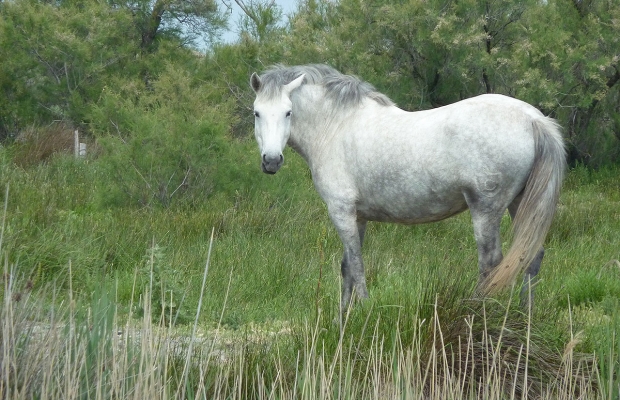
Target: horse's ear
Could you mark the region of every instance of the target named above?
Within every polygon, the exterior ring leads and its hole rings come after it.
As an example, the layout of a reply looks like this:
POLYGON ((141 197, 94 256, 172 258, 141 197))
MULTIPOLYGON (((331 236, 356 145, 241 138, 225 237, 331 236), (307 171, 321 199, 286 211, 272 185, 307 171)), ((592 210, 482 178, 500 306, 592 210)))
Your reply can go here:
POLYGON ((301 86, 305 77, 304 73, 297 78, 292 81, 288 84, 284 86, 284 91, 289 94, 294 90, 300 86, 301 86))
POLYGON ((250 85, 255 92, 257 93, 259 92, 262 85, 262 84, 258 75, 254 72, 251 77, 250 81, 250 85))

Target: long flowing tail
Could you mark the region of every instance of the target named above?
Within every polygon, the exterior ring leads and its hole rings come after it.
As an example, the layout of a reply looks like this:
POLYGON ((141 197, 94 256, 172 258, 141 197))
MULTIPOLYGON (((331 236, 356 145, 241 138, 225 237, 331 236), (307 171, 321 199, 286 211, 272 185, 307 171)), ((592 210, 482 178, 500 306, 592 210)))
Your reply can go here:
POLYGON ((559 197, 563 178, 566 168, 566 153, 559 127, 552 118, 541 118, 533 121, 533 126, 535 145, 535 160, 524 190, 522 199, 513 222, 513 243, 507 254, 499 264, 480 285, 479 290, 482 294, 492 294, 513 283, 517 275, 531 263, 542 246, 551 225, 559 197))

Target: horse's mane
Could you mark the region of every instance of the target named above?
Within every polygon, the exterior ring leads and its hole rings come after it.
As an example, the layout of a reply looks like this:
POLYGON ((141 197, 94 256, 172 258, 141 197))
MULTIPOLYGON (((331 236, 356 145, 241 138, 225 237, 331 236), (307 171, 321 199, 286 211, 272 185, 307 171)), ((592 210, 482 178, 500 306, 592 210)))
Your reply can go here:
POLYGON ((388 97, 378 91, 370 84, 350 75, 345 75, 333 68, 322 64, 310 64, 312 65, 290 66, 276 65, 265 72, 260 76, 261 82, 260 94, 269 98, 274 98, 280 94, 282 87, 305 73, 304 83, 323 86, 327 97, 333 101, 335 107, 341 108, 357 106, 365 98, 371 99, 384 106, 390 106, 395 105, 388 97))

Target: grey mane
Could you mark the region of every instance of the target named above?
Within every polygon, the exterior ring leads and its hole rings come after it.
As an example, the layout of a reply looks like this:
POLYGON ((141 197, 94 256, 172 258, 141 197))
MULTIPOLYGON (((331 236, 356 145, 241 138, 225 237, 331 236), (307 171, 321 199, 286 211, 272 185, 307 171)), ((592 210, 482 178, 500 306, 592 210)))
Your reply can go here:
POLYGON ((333 68, 326 65, 318 64, 313 64, 309 65, 287 67, 280 65, 275 66, 265 72, 260 76, 261 82, 260 94, 269 98, 276 98, 280 93, 282 86, 289 83, 304 73, 305 75, 304 83, 323 86, 326 92, 327 97, 335 103, 334 106, 340 108, 353 107, 359 104, 365 97, 375 101, 379 104, 385 106, 393 106, 394 104, 388 97, 378 91, 370 84, 361 80, 357 77, 343 74, 333 68))

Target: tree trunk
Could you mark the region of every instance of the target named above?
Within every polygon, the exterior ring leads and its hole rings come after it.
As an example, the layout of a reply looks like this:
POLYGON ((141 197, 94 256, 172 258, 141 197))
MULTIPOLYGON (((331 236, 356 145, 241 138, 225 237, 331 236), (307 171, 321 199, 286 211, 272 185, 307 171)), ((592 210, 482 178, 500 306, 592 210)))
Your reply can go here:
POLYGON ((163 15, 167 10, 169 3, 165 0, 157 0, 154 5, 151 13, 149 17, 148 21, 146 21, 145 28, 142 32, 141 49, 144 50, 148 50, 153 43, 160 27, 163 15))

